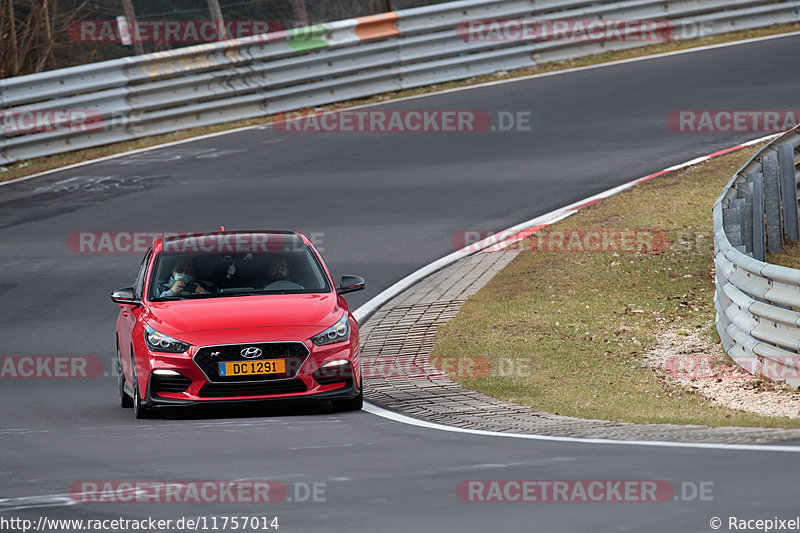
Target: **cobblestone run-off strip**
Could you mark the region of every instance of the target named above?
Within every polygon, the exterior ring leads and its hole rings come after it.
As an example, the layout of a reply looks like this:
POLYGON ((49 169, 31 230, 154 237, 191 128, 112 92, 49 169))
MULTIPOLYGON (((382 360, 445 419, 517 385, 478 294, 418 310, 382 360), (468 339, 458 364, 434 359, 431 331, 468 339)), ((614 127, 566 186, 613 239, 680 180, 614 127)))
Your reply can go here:
POLYGON ((800 438, 800 430, 747 427, 712 427, 692 425, 652 424, 646 425, 599 420, 589 420, 556 415, 501 401, 461 387, 432 365, 429 359, 438 326, 455 317, 464 301, 481 288, 515 257, 517 252, 505 250, 501 252, 484 252, 463 259, 429 276, 384 304, 360 328, 364 374, 365 399, 372 404, 422 420, 461 428, 548 436, 607 439, 748 444, 767 443, 800 438))

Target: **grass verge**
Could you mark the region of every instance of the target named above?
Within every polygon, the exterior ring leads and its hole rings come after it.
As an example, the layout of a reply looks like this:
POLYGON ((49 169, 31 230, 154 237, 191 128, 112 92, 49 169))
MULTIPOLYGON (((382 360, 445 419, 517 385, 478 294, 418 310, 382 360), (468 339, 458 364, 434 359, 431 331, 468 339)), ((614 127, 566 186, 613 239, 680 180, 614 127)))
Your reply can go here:
MULTIPOLYGON (((792 23, 680 41, 671 41, 628 50, 612 51, 579 58, 542 64, 538 66, 478 76, 467 79, 378 95, 367 98, 351 100, 316 108, 320 111, 332 110, 463 87, 494 81, 550 72, 687 49, 747 39, 800 31, 800 23, 792 23)), ((169 133, 87 149, 17 162, 0 168, 0 182, 7 181, 70 165, 125 152, 213 133, 250 126, 271 124, 272 115, 181 130, 169 133)))
MULTIPOLYGON (((549 235, 565 235, 564 246, 552 245, 551 237, 526 242, 518 256, 486 286, 466 302, 459 315, 439 330, 432 358, 487 357, 495 371, 484 377, 456 380, 464 386, 501 399, 548 412, 577 417, 640 423, 700 424, 800 428, 800 419, 759 416, 714 405, 690 387, 675 384, 645 362, 646 355, 658 346, 660 332, 701 338, 711 344, 712 355, 722 364, 727 360, 714 327, 714 274, 711 206, 729 178, 758 148, 748 148, 654 179, 585 209, 545 229, 549 235), (654 233, 656 243, 665 231, 669 238, 667 247, 655 247, 656 253, 616 250, 581 252, 582 245, 569 246, 569 239, 584 230, 612 230, 647 230, 654 233)), ((765 390, 786 389, 783 385, 762 381, 757 385, 765 390)))

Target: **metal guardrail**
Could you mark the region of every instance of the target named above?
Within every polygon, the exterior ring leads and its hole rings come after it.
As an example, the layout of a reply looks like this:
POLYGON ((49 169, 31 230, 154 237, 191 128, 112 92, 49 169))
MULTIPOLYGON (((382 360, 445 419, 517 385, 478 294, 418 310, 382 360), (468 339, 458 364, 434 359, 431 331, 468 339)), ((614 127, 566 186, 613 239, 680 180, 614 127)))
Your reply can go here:
MULTIPOLYGON (((800 20, 800 0, 466 0, 311 26, 241 39, 214 43, 0 80, 0 164, 164 133, 184 128, 256 117, 500 71, 642 45, 638 40, 589 40, 469 41, 457 33, 458 24, 477 19, 608 19, 659 20, 677 29, 702 28, 703 36, 800 20)), ((696 36, 679 30, 676 39, 696 36)))
POLYGON ((795 128, 772 141, 741 168, 727 184, 713 208, 716 284, 714 303, 717 312, 716 326, 726 352, 739 364, 751 373, 786 383, 794 387, 800 386, 800 270, 765 263, 766 253, 778 253, 785 242, 794 242, 800 239, 798 220, 798 176, 797 156, 800 145, 800 128, 795 128))

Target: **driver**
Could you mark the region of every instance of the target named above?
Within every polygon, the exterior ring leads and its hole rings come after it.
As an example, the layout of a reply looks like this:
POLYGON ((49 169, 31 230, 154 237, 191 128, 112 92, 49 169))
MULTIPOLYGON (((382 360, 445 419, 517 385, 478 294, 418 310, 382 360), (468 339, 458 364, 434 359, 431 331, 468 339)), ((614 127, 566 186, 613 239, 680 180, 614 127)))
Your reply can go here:
POLYGON ((267 268, 267 280, 264 287, 265 290, 300 289, 304 287, 290 280, 290 270, 287 262, 285 258, 280 256, 275 256, 269 262, 267 268))
POLYGON ((212 283, 205 281, 196 279, 196 267, 195 262, 191 259, 186 258, 180 260, 173 266, 170 277, 166 282, 159 282, 159 297, 163 297, 193 295, 207 294, 216 292, 216 289, 212 283))

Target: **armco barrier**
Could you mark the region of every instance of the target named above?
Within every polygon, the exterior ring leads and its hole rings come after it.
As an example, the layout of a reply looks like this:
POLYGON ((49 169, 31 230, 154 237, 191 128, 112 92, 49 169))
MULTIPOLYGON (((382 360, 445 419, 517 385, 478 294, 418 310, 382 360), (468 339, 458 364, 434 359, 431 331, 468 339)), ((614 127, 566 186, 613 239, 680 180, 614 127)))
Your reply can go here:
POLYGON ((750 372, 796 387, 800 385, 800 270, 765 263, 765 254, 780 251, 785 241, 797 241, 800 236, 798 230, 797 155, 800 144, 800 128, 795 128, 772 141, 741 168, 728 183, 713 208, 716 284, 714 303, 717 312, 716 325, 725 350, 735 361, 750 372))
POLYGON ((311 26, 241 39, 193 46, 168 51, 0 80, 0 164, 163 133, 183 128, 254 117, 527 66, 611 50, 641 46, 637 40, 592 38, 569 40, 468 40, 458 33, 459 24, 478 19, 633 20, 657 21, 672 28, 676 39, 726 32, 800 20, 800 0, 466 0, 311 26))

